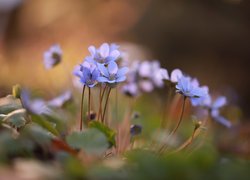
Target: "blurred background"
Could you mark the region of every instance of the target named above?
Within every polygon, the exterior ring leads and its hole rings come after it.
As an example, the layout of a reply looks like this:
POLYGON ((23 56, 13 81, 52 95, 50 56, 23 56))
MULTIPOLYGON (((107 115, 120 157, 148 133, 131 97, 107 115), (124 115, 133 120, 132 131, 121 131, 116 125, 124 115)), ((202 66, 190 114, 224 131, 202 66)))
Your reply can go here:
POLYGON ((98 46, 104 42, 117 42, 129 55, 129 59, 157 59, 161 61, 162 65, 170 71, 174 68, 179 68, 191 75, 200 79, 201 83, 210 86, 213 93, 214 88, 222 94, 229 96, 231 101, 241 106, 245 117, 250 117, 249 105, 250 97, 249 91, 250 81, 248 74, 250 55, 249 47, 250 37, 250 1, 245 0, 141 0, 23 0, 0 0, 0 97, 10 92, 11 86, 17 83, 37 89, 42 88, 46 89, 51 88, 51 83, 47 78, 51 78, 58 91, 69 83, 68 75, 76 63, 80 63, 87 54, 87 46, 92 45, 98 46), (59 43, 63 50, 63 64, 48 72, 43 67, 43 52, 55 43, 59 43))

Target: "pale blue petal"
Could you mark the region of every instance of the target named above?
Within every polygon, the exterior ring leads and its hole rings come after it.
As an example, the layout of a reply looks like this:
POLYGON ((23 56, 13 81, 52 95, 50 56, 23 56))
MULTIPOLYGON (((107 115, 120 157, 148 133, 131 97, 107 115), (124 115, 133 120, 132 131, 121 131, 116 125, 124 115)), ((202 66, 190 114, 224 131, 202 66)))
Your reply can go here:
POLYGON ((175 82, 179 82, 178 81, 183 75, 181 70, 179 69, 174 69, 171 73, 171 75, 170 80, 175 83, 175 82))
POLYGON ((127 73, 129 69, 126 67, 122 67, 124 68, 120 68, 117 73, 117 77, 123 76, 127 73))
POLYGON ((120 55, 120 51, 116 50, 115 50, 111 52, 109 56, 114 57, 112 58, 117 59, 120 55))
POLYGON ((94 57, 96 52, 96 48, 93 46, 89 46, 89 48, 88 49, 92 57, 94 57))
POLYGON ((231 128, 232 126, 231 122, 229 121, 225 118, 221 116, 218 116, 214 117, 214 120, 228 128, 231 128))
POLYGON ((116 74, 118 70, 118 66, 115 62, 111 61, 108 65, 108 70, 109 74, 116 74))
POLYGON ((108 82, 110 80, 105 77, 99 76, 97 79, 97 81, 102 83, 103 82, 108 82))
POLYGON ((117 77, 116 82, 121 82, 126 80, 126 76, 122 76, 118 78, 117 77))
POLYGON ((222 96, 221 96, 217 98, 214 102, 212 106, 212 108, 218 109, 219 108, 224 107, 222 106, 226 105, 227 102, 226 97, 222 96))
POLYGON ((118 49, 119 47, 117 44, 113 43, 110 45, 110 52, 111 52, 118 49))
POLYGON ((105 76, 105 77, 109 77, 109 73, 107 68, 102 64, 99 64, 98 62, 98 68, 101 74, 105 76))
POLYGON ((106 43, 105 43, 101 45, 100 48, 100 55, 104 58, 106 58, 109 54, 109 45, 106 43))

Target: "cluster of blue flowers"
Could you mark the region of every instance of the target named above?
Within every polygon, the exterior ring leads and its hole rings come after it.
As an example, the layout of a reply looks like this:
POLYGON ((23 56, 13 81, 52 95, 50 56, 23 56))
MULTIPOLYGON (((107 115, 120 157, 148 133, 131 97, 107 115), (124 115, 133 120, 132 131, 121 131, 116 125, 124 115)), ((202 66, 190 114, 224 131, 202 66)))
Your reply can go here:
MULTIPOLYGON (((171 86, 176 88, 176 92, 182 95, 186 98, 189 98, 193 106, 199 106, 207 109, 213 119, 227 127, 231 127, 231 123, 226 119, 220 115, 220 110, 227 102, 225 97, 220 97, 213 101, 209 92, 209 88, 206 86, 200 86, 198 80, 185 75, 180 69, 175 69, 169 74, 167 70, 161 67, 159 61, 133 61, 130 66, 130 68, 124 67, 119 67, 118 59, 121 59, 121 52, 118 45, 114 44, 103 43, 99 48, 92 46, 88 48, 90 55, 86 57, 83 62, 75 67, 73 74, 80 79, 81 84, 90 88, 92 88, 99 83, 106 84, 111 88, 115 86, 118 83, 126 81, 122 88, 122 92, 127 95, 134 97, 146 92, 151 92, 156 88, 162 88, 166 84, 165 81, 170 82, 171 86)), ((54 45, 49 50, 44 53, 44 64, 46 69, 50 69, 60 63, 62 58, 62 51, 59 45, 54 45)), ((61 104, 61 101, 68 97, 67 93, 66 95, 58 98, 50 103, 50 105, 61 104)))
POLYGON ((80 78, 80 82, 84 85, 90 88, 94 87, 96 84, 101 83, 105 83, 111 86, 115 85, 126 80, 126 73, 128 72, 128 68, 126 67, 119 67, 117 60, 119 59, 121 52, 117 49, 120 47, 115 44, 110 44, 104 43, 98 48, 91 46, 88 49, 90 53, 90 56, 87 56, 84 60, 84 62, 79 65, 75 67, 73 74, 79 78, 80 78))
POLYGON ((200 86, 198 81, 197 79, 193 79, 187 76, 183 76, 178 79, 178 81, 176 87, 176 91, 181 94, 185 97, 190 98, 191 102, 193 106, 197 106, 205 108, 209 111, 209 115, 216 121, 221 124, 229 128, 233 125, 227 119, 220 115, 220 111, 219 111, 222 107, 226 105, 227 101, 225 97, 223 96, 218 97, 218 98, 213 101, 212 100, 211 96, 209 93, 209 88, 206 86, 200 86))
POLYGON ((166 80, 174 82, 176 82, 178 77, 182 76, 182 72, 178 69, 176 69, 171 73, 171 77, 169 77, 168 71, 165 69, 161 67, 159 62, 155 60, 156 61, 141 61, 143 62, 138 61, 134 61, 131 65, 127 80, 125 85, 123 86, 122 91, 123 93, 133 97, 137 96, 144 92, 151 92, 156 88, 162 88, 164 85, 164 81, 166 80))

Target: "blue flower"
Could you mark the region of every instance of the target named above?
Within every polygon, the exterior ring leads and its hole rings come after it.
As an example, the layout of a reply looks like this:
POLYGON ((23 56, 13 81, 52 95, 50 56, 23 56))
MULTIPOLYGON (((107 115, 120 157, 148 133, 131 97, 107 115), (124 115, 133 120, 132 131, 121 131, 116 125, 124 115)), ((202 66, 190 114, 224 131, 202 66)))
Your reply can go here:
POLYGON ((195 79, 192 80, 190 77, 182 76, 182 77, 178 79, 178 82, 176 86, 176 91, 186 97, 188 97, 192 100, 195 100, 195 98, 202 98, 208 94, 208 88, 204 86, 205 87, 199 87, 199 84, 197 80, 195 79))
POLYGON ((32 100, 30 99, 30 95, 28 91, 26 90, 22 90, 21 95, 21 100, 24 107, 27 111, 31 113, 40 115, 43 114, 50 114, 51 112, 51 111, 47 106, 45 101, 41 99, 36 99, 32 100))
POLYGON ((44 65, 46 69, 50 69, 57 65, 61 62, 62 58, 62 51, 59 45, 56 44, 56 45, 51 46, 49 50, 45 52, 44 53, 44 65))
POLYGON ((117 49, 120 47, 115 44, 113 44, 109 45, 108 43, 104 43, 97 49, 96 47, 92 46, 91 45, 88 49, 91 55, 86 57, 85 60, 92 63, 98 63, 107 65, 108 63, 112 61, 116 61, 119 57, 121 54, 121 52, 117 49))
POLYGON ((178 82, 178 78, 179 80, 183 75, 182 71, 179 69, 174 69, 171 73, 169 80, 173 83, 177 83, 178 82))
POLYGON ((227 102, 226 97, 222 96, 220 96, 212 102, 210 96, 208 96, 208 99, 206 101, 207 105, 206 103, 205 105, 210 111, 211 116, 214 120, 228 128, 230 128, 232 126, 231 122, 222 116, 220 114, 220 109, 227 104, 227 102))
POLYGON ((200 106, 205 108, 208 109, 210 114, 213 119, 214 120, 223 125, 229 128, 232 126, 231 122, 222 116, 220 114, 220 108, 221 108, 227 104, 227 102, 226 97, 222 96, 220 96, 216 99, 213 102, 210 95, 208 95, 198 100, 191 101, 194 106, 200 106))
POLYGON ((126 80, 126 76, 125 76, 128 71, 128 69, 127 67, 123 67, 119 69, 117 64, 113 61, 111 61, 107 66, 107 67, 103 64, 99 64, 98 67, 102 76, 100 76, 98 77, 98 81, 102 83, 108 83, 110 84, 122 82, 126 80))
POLYGON ((59 108, 61 107, 72 99, 72 95, 71 91, 67 91, 65 92, 59 96, 54 98, 54 99, 51 100, 46 103, 51 107, 59 108))
POLYGON ((74 75, 80 78, 80 82, 85 85, 91 88, 95 86, 98 82, 97 79, 99 78, 100 74, 99 70, 98 69, 95 64, 87 62, 85 62, 77 66, 74 70, 74 75))
POLYGON ((139 95, 139 90, 137 85, 135 84, 137 83, 129 83, 125 84, 122 88, 122 92, 127 95, 131 97, 135 97, 139 95))

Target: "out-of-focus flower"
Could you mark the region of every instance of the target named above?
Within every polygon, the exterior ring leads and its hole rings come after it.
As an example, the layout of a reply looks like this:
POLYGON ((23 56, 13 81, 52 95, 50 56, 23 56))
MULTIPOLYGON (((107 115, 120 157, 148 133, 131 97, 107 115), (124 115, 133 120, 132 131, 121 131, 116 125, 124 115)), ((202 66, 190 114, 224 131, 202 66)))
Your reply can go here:
POLYGON ((177 83, 178 82, 178 78, 179 80, 183 75, 182 71, 179 69, 174 69, 171 73, 169 80, 174 83, 177 83))
POLYGON ((131 125, 130 128, 130 133, 132 137, 137 135, 141 134, 142 130, 142 126, 141 125, 133 124, 135 125, 131 125))
POLYGON ((127 95, 133 97, 138 96, 139 92, 138 87, 135 83, 127 83, 129 84, 125 84, 122 88, 122 92, 127 95))
POLYGON ((181 94, 186 97, 189 97, 191 100, 192 101, 196 99, 197 98, 202 98, 208 95, 208 88, 204 86, 203 87, 199 87, 199 84, 197 80, 193 80, 189 77, 183 76, 181 78, 180 77, 176 86, 177 92, 181 94))
POLYGON ((216 110, 212 110, 211 112, 211 116, 214 120, 228 128, 231 128, 232 126, 231 122, 224 117, 220 115, 220 113, 218 109, 216 110))
POLYGON ((216 99, 213 102, 210 95, 208 95, 200 99, 192 101, 192 104, 195 106, 200 106, 205 108, 208 109, 211 116, 214 120, 223 125, 229 128, 232 126, 231 122, 222 116, 220 114, 220 108, 221 108, 227 104, 227 102, 226 97, 222 96, 220 96, 216 99))
POLYGON ((46 104, 46 102, 44 100, 40 99, 36 99, 32 100, 30 99, 30 95, 28 91, 26 90, 22 90, 21 95, 21 100, 24 107, 27 111, 33 114, 39 114, 37 115, 46 114, 50 114, 51 112, 51 111, 46 104))
POLYGON ((138 83, 138 84, 140 88, 143 92, 152 92, 154 90, 154 86, 152 82, 153 81, 147 80, 140 80, 138 83))
POLYGON ((102 76, 100 76, 98 77, 98 81, 102 83, 108 83, 110 84, 122 82, 126 80, 126 73, 128 72, 128 68, 127 67, 123 67, 119 69, 117 64, 113 61, 111 61, 107 66, 107 67, 103 64, 98 64, 98 67, 102 76))
MULTIPOLYGON (((164 84, 163 80, 167 80, 168 78, 167 70, 160 67, 160 63, 157 61, 151 61, 153 62, 147 61, 145 61, 141 63, 138 69, 138 73, 140 77, 145 79, 146 78, 150 80, 153 83, 152 86, 155 85, 157 87, 162 87, 164 84)), ((148 82, 147 84, 149 84, 148 82)))
POLYGON ((90 46, 88 49, 91 55, 86 57, 85 60, 92 63, 97 63, 104 64, 106 65, 112 61, 116 61, 119 57, 121 53, 118 49, 120 47, 115 44, 110 44, 110 45, 107 43, 103 43, 99 48, 93 47, 95 46, 90 46))
POLYGON ((54 99, 51 100, 46 103, 51 107, 59 108, 61 107, 72 99, 72 95, 71 91, 67 91, 65 92, 59 96, 54 98, 54 99))
POLYGON ((91 88, 95 86, 98 83, 97 79, 99 78, 100 74, 99 70, 98 69, 95 64, 87 62, 85 62, 75 67, 73 74, 78 77, 80 78, 80 82, 84 85, 85 85, 91 88))
POLYGON ((132 96, 130 95, 136 96, 142 93, 143 92, 150 92, 154 90, 154 88, 160 88, 164 86, 164 80, 168 80, 169 78, 168 73, 166 69, 160 67, 160 63, 157 61, 146 61, 142 62, 138 61, 134 61, 131 65, 129 69, 128 76, 126 83, 122 89, 122 92, 126 94, 132 96))
POLYGON ((44 65, 46 69, 50 69, 57 65, 61 62, 62 58, 62 51, 59 45, 57 44, 52 46, 51 46, 49 50, 45 52, 44 53, 44 65))

